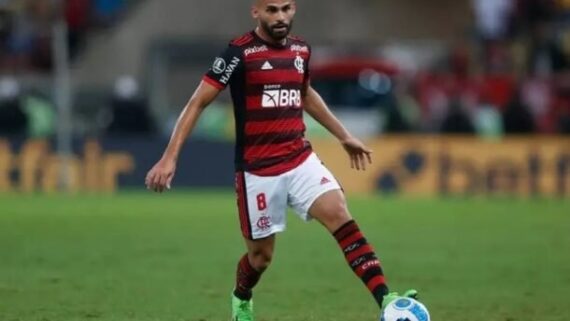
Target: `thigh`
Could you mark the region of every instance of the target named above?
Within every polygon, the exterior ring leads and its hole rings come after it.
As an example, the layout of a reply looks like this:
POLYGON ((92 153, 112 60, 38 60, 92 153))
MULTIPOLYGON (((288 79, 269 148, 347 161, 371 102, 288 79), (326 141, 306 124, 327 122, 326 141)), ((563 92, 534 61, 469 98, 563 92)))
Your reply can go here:
POLYGON ((251 240, 255 240, 262 239, 281 231, 285 230, 285 217, 287 209, 287 194, 285 190, 286 184, 283 176, 278 176, 264 177, 245 172, 238 172, 236 175, 236 189, 238 201, 238 208, 242 233, 245 238, 251 240))
POLYGON ((352 219, 347 207, 346 201, 343 192, 340 190, 334 190, 326 193, 317 198, 310 208, 309 211, 310 216, 313 217, 326 227, 329 232, 334 233, 341 227, 352 219))
POLYGON ((312 154, 303 164, 291 172, 289 183, 289 193, 288 198, 289 204, 302 219, 309 220, 312 216, 309 212, 315 201, 324 195, 332 191, 337 191, 342 194, 340 185, 336 179, 315 154, 312 154))

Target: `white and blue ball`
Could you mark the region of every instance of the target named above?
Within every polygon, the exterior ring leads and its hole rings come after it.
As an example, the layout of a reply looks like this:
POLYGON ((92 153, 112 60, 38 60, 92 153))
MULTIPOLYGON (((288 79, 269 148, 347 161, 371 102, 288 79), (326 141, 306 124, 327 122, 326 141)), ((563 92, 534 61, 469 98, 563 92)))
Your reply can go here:
POLYGON ((430 321, 429 313, 425 306, 421 303, 413 299, 401 297, 393 301, 386 306, 381 314, 380 321, 430 321))

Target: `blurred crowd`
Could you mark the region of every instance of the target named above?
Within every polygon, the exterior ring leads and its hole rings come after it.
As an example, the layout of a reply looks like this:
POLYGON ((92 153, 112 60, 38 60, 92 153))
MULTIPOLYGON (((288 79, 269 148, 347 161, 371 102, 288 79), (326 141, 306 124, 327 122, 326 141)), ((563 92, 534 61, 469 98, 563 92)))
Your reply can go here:
MULTIPOLYGON (((469 32, 458 30, 458 41, 450 47, 442 58, 409 74, 395 75, 389 99, 382 100, 383 121, 380 132, 415 132, 477 134, 481 136, 499 137, 505 134, 570 134, 570 0, 470 0, 474 24, 469 32)), ((69 27, 68 45, 73 58, 85 46, 90 33, 114 25, 121 16, 130 0, 0 0, 0 134, 17 132, 24 126, 30 135, 39 136, 53 133, 55 113, 52 99, 35 91, 25 91, 20 88, 17 78, 1 77, 2 74, 16 75, 28 71, 42 72, 51 70, 51 23, 58 17, 65 19, 69 27)), ((86 112, 85 122, 100 122, 101 131, 141 133, 152 131, 154 121, 148 110, 148 99, 141 95, 137 81, 131 77, 123 77, 117 80, 113 90, 107 90, 96 107, 97 113, 86 112)), ((81 105, 74 106, 75 112, 82 109, 81 105)), ((340 90, 332 88, 332 92, 339 94, 340 90)), ((80 99, 84 102, 97 100, 80 99)), ((377 80, 377 85, 385 83, 377 80)))
MULTIPOLYGON (((151 134, 156 132, 155 123, 150 114, 147 101, 136 79, 131 76, 120 76, 111 87, 100 92, 76 92, 74 96, 73 111, 73 123, 74 133, 81 136, 98 136, 105 133, 113 135, 132 135, 151 134)), ((0 77, 0 136, 26 136, 32 138, 52 137, 56 134, 57 114, 52 93, 33 88, 23 88, 15 77, 0 77)))
POLYGON ((391 117, 392 121, 388 129, 395 131, 418 130, 437 131, 445 133, 477 133, 484 136, 497 136, 506 133, 570 133, 570 0, 471 0, 474 18, 474 31, 468 41, 464 41, 450 50, 448 56, 440 63, 420 72, 413 81, 410 92, 400 93, 404 98, 391 117), (404 103, 413 97, 421 112, 410 112, 410 104, 404 103), (406 115, 421 115, 407 118, 406 115))
MULTIPOLYGON (((52 43, 54 22, 58 19, 63 19, 68 27, 67 44, 72 61, 86 47, 90 35, 113 26, 120 20, 130 0, 0 0, 0 135, 25 135, 31 137, 50 137, 56 132, 57 116, 53 93, 45 87, 24 86, 17 76, 26 75, 48 75, 53 69, 52 43)), ((97 100, 96 113, 83 113, 83 117, 75 118, 73 122, 98 123, 108 131, 149 132, 150 121, 144 100, 139 96, 138 82, 131 77, 119 77, 112 88, 99 96, 97 100)), ((77 101, 74 105, 74 114, 82 108, 90 109, 77 101)))
POLYGON ((52 28, 54 20, 60 18, 66 20, 68 27, 68 44, 72 59, 85 46, 90 32, 113 25, 123 12, 127 0, 0 0, 0 72, 17 73, 24 73, 28 71, 40 72, 51 70, 52 64, 52 28))

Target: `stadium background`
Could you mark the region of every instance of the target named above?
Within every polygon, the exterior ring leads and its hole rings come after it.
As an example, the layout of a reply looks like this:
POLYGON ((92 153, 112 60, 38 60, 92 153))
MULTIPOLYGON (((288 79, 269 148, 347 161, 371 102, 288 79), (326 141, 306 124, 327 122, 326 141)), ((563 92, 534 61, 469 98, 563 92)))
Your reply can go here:
MULTIPOLYGON (((233 119, 227 92, 208 108, 182 154, 172 194, 154 195, 142 190, 145 173, 160 156, 180 111, 202 75, 230 39, 252 28, 248 0, 0 0, 0 320, 225 320, 227 293, 232 283, 234 265, 242 250, 232 191, 233 119)), ((312 83, 347 127, 374 148, 374 165, 366 172, 353 172, 337 143, 307 116, 309 140, 346 189, 352 210, 379 251, 394 288, 419 287, 435 320, 567 320, 564 301, 570 282, 570 135, 570 2, 565 0, 531 0, 299 1, 294 31, 313 44, 312 83)), ((333 242, 314 224, 305 226, 291 218, 291 229, 279 241, 278 258, 259 289, 260 320, 374 320, 376 312, 365 292, 344 266, 333 242)))

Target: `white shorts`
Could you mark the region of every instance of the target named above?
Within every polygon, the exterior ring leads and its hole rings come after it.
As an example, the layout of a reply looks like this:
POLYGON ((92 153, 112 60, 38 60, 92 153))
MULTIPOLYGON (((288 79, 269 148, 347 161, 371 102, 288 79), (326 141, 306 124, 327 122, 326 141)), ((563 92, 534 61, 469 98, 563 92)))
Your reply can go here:
POLYGON ((288 206, 294 209, 297 214, 305 221, 310 221, 309 209, 318 197, 329 191, 342 189, 332 174, 323 164, 314 152, 300 165, 294 169, 277 176, 259 176, 246 172, 240 172, 236 174, 236 188, 241 228, 244 237, 252 240, 261 239, 282 231, 286 230, 286 215, 288 206))

